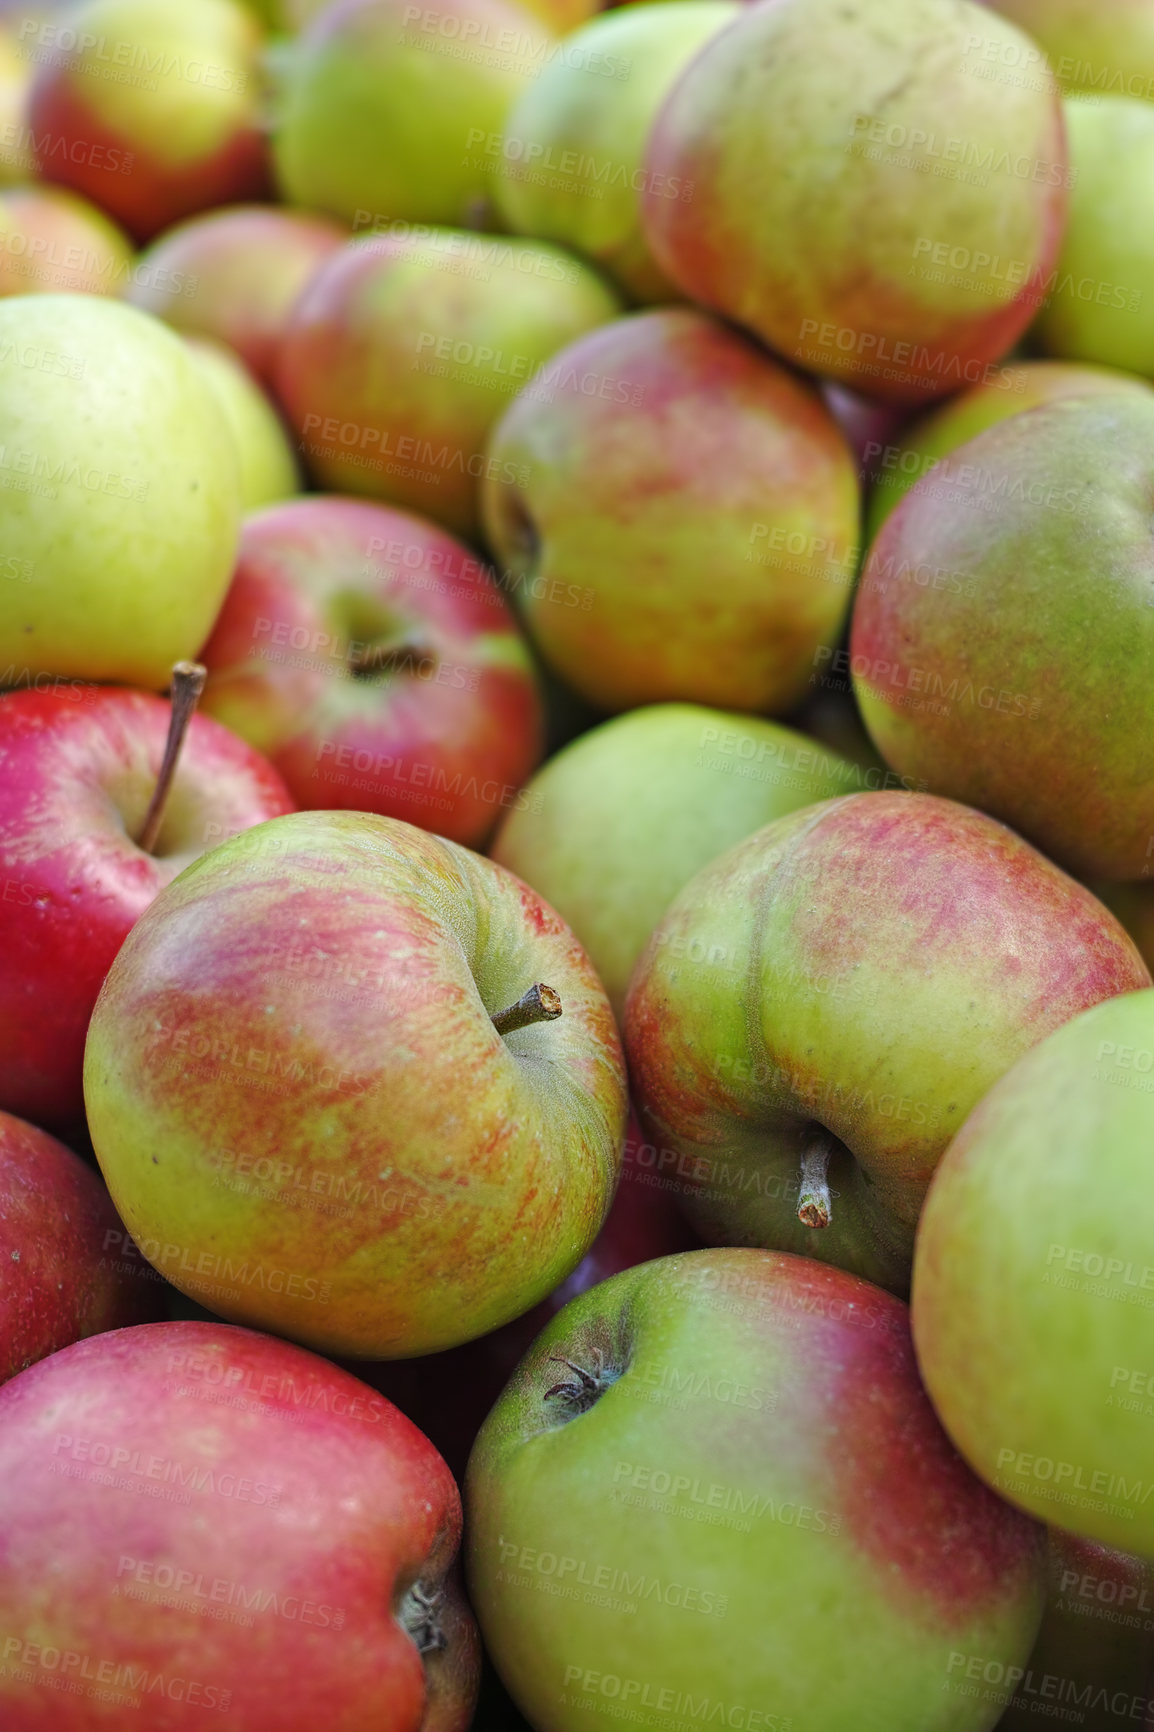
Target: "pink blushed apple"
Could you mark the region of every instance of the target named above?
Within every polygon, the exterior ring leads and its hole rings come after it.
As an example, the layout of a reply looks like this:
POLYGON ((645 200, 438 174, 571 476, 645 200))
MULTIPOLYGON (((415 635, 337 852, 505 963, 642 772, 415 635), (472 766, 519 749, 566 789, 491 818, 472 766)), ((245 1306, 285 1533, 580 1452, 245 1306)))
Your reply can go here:
POLYGON ((114 296, 121 295, 131 275, 135 259, 129 238, 95 205, 61 187, 16 187, 0 192, 0 295, 58 291, 114 296))

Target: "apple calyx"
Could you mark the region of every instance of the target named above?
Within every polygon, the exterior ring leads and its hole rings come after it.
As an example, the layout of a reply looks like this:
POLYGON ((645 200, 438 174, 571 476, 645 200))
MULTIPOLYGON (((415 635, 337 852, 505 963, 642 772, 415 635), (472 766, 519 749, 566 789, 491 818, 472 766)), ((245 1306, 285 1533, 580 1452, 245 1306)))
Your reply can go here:
POLYGON ((821 1129, 802 1152, 798 1210, 798 1219, 805 1225, 815 1229, 824 1229, 830 1225, 832 1205, 827 1175, 833 1145, 828 1133, 821 1129))
POLYGON ((550 1362, 565 1365, 574 1375, 555 1384, 545 1392, 544 1400, 562 1398, 573 1410, 569 1417, 574 1417, 586 1412, 594 1406, 602 1393, 616 1381, 619 1373, 606 1365, 599 1350, 594 1349, 592 1355, 593 1371, 588 1370, 564 1356, 551 1354, 550 1362))
POLYGON ((417 1581, 410 1588, 403 1599, 400 1611, 400 1622, 422 1655, 445 1649, 447 1641, 441 1623, 441 1614, 444 1598, 443 1590, 439 1587, 425 1588, 417 1581))
POLYGON ((435 671, 437 660, 436 650, 426 640, 406 632, 393 637, 351 646, 347 661, 349 672, 355 678, 369 679, 382 674, 419 671, 428 664, 435 671))
POLYGON ((563 1009, 560 997, 556 990, 543 983, 536 983, 516 1003, 493 1015, 491 1020, 498 1034, 503 1035, 537 1023, 554 1020, 562 1015, 563 1009))
POLYGON ((195 711, 207 677, 206 666, 195 662, 181 661, 175 664, 172 671, 170 723, 160 770, 137 842, 138 846, 146 853, 152 853, 161 830, 168 798, 190 722, 195 711))

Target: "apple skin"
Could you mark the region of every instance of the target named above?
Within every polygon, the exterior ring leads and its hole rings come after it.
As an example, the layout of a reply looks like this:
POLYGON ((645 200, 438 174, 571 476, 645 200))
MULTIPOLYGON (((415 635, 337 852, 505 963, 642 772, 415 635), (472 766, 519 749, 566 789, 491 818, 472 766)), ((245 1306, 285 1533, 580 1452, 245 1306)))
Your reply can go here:
POLYGON ((35 68, 21 51, 18 29, 14 21, 5 18, 0 29, 0 186, 24 183, 36 175, 36 166, 28 125, 27 109, 35 68))
MULTIPOLYGON (((637 186, 641 184, 646 141, 656 113, 672 85, 699 50, 740 13, 736 0, 669 0, 665 3, 616 9, 595 18, 566 39, 564 56, 551 61, 517 100, 507 119, 499 153, 493 156, 493 201, 507 224, 517 232, 569 246, 603 268, 633 301, 647 303, 681 299, 677 289, 655 263, 642 234, 637 186)), ((665 197, 685 196, 677 184, 664 188, 665 197)))
POLYGON ((249 11, 232 0, 195 0, 195 5, 172 6, 168 0, 90 0, 69 14, 66 27, 51 22, 26 41, 37 49, 40 66, 29 100, 29 121, 41 178, 71 187, 97 204, 140 241, 206 207, 260 197, 270 184, 267 151, 261 126, 260 27, 249 11), (109 61, 127 69, 125 83, 108 78, 109 61))
POLYGON ((59 1732, 87 1732, 107 1715, 92 1703, 102 1686, 115 1689, 143 1732, 230 1725, 252 1732, 310 1732, 322 1725, 396 1732, 466 1732, 480 1669, 476 1631, 452 1568, 462 1526, 458 1490, 436 1450, 400 1412, 345 1372, 285 1342, 222 1325, 185 1322, 121 1330, 69 1347, 0 1389, 0 1456, 7 1500, 0 1609, 5 1641, 0 1706, 6 1732, 59 1732), (444 1646, 420 1652, 413 1585, 432 1598, 444 1646), (45 1688, 62 1680, 48 1653, 73 1654, 74 1691, 45 1688))
POLYGON ((1144 881, 1127 884, 1094 884, 1090 886, 1099 898, 1111 911, 1130 935, 1148 966, 1154 973, 1154 885, 1148 881, 1154 871, 1154 837, 1150 846, 1151 859, 1150 866, 1145 872, 1144 881))
POLYGON ((1070 398, 1042 405, 977 435, 916 484, 887 521, 867 560, 855 603, 850 661, 861 714, 877 747, 893 769, 1006 821, 1078 876, 1118 881, 1141 877, 1154 827, 1154 776, 1135 759, 1135 741, 1154 734, 1154 562, 1148 530, 1154 399, 1131 390, 1119 395, 1070 398))
POLYGON ((974 1469, 1013 1503, 1088 1539, 1146 1557, 1154 1553, 1154 1508, 1150 1501, 1150 1324, 1154 1201, 1147 1178, 1154 1121, 1154 989, 1126 994, 1084 1012, 1017 1061, 970 1114, 938 1166, 919 1226, 913 1280, 913 1328, 922 1374, 944 1426, 974 1469))
POLYGON ((1028 52, 1033 44, 1005 20, 964 0, 888 0, 883 12, 870 0, 783 0, 745 8, 735 24, 702 50, 668 96, 650 136, 642 201, 644 231, 658 263, 686 295, 732 318, 796 364, 886 400, 915 403, 978 381, 1026 329, 1037 308, 1037 290, 1058 253, 1069 176, 1057 87, 1044 65, 1028 85, 1008 87, 983 77, 985 53, 1028 52), (954 281, 931 264, 937 242, 985 256, 954 281), (660 196, 673 177, 694 187, 689 200, 660 196))
POLYGON ((737 710, 782 712, 802 697, 819 651, 835 642, 848 609, 857 560, 859 493, 852 453, 815 390, 743 337, 702 311, 670 307, 618 320, 558 353, 512 404, 490 438, 483 502, 486 535, 543 658, 567 683, 605 711, 678 700, 737 710))
POLYGON ((921 793, 850 794, 777 820, 715 860, 682 890, 651 938, 631 981, 623 1031, 640 1121, 653 1137, 683 1155, 687 1215, 705 1239, 803 1252, 902 1292, 907 1288, 915 1224, 934 1168, 967 1112, 1022 1053, 1091 1003, 1150 984, 1148 971, 1123 929, 1092 895, 1006 828, 979 812, 921 793), (835 1139, 829 1172, 835 1197, 828 1226, 811 1228, 797 1218, 801 1150, 822 1127, 835 1139))
POLYGON ((0 193, 0 296, 59 291, 112 296, 120 295, 134 268, 134 252, 130 241, 111 219, 87 200, 63 189, 47 186, 14 187, 0 193))
POLYGON ((488 186, 482 146, 487 137, 501 132, 510 106, 546 64, 553 38, 539 16, 510 0, 444 0, 441 6, 414 14, 406 0, 334 0, 304 29, 289 52, 274 131, 273 148, 278 185, 285 201, 331 213, 357 225, 395 219, 451 226, 481 226, 488 209, 488 186))
POLYGON ((326 811, 273 820, 196 862, 151 905, 121 948, 93 1014, 85 1057, 85 1091, 92 1142, 122 1219, 144 1254, 182 1291, 222 1314, 351 1358, 411 1357, 471 1340, 531 1308, 579 1263, 603 1224, 618 1177, 626 1112, 624 1065, 610 1008, 590 963, 563 922, 513 875, 465 849, 390 818, 326 811), (490 1019, 538 981, 556 988, 564 1010, 559 1020, 499 1036, 490 1019))
POLYGON ((1101 363, 1147 375, 1154 374, 1154 257, 1148 240, 1154 211, 1150 187, 1154 169, 1154 104, 1128 96, 1108 96, 1070 99, 1064 104, 1075 182, 1070 197, 1069 219, 1056 267, 1057 281, 1038 318, 1035 336, 1046 353, 1068 359, 1101 363))
POLYGON ((1114 394, 1131 390, 1148 394, 1152 388, 1146 381, 1116 369, 1058 361, 1018 361, 999 369, 996 376, 908 423, 896 439, 875 435, 866 442, 863 455, 868 484, 864 539, 867 546, 875 540, 887 518, 919 479, 931 472, 946 457, 981 432, 1033 407, 1062 398, 1114 394))
POLYGON ((135 279, 126 296, 130 302, 188 335, 208 337, 229 344, 262 382, 271 385, 281 338, 296 300, 318 267, 342 246, 347 236, 339 224, 315 214, 267 206, 240 206, 207 212, 160 234, 141 256, 135 279))
POLYGON ((867 774, 803 735, 774 723, 691 705, 654 705, 626 713, 589 731, 549 760, 525 787, 523 798, 506 814, 491 847, 491 856, 534 887, 570 925, 589 955, 620 1018, 630 975, 649 937, 677 892, 717 855, 772 820, 798 808, 872 784, 867 774))
POLYGON ((337 497, 307 497, 256 515, 245 524, 233 585, 202 657, 210 672, 202 706, 271 758, 302 807, 368 810, 414 823, 469 846, 481 846, 504 809, 532 802, 520 789, 542 754, 542 714, 532 666, 511 611, 478 557, 435 525, 388 507, 337 497), (367 680, 350 671, 351 645, 401 634, 420 648, 418 657, 394 673, 367 680))
POLYGON ((165 689, 175 661, 192 657, 209 632, 228 585, 239 529, 239 494, 230 439, 222 412, 181 339, 149 316, 103 296, 43 294, 0 299, 0 457, 5 487, 4 557, 29 574, 26 582, 4 584, 0 603, 0 686, 20 684, 42 674, 165 689))
POLYGON ((11 692, 0 698, 0 1011, 0 1108, 72 1137, 84 1123, 82 1068, 86 1031, 100 986, 130 928, 160 890, 197 856, 227 836, 294 809, 288 790, 273 768, 241 740, 207 717, 193 716, 177 769, 155 854, 145 853, 132 839, 140 830, 162 761, 171 705, 150 694, 60 683, 55 690, 11 692))
MULTIPOLYGON (((1145 0, 999 0, 995 9, 1023 29, 1043 50, 1064 92, 1082 91, 1154 98, 1154 8, 1145 0)), ((1005 68, 1010 79, 1039 65, 1036 59, 1023 59, 1021 65, 1005 68)))
POLYGON ((596 273, 557 247, 542 243, 438 229, 418 234, 382 234, 353 241, 320 267, 298 302, 280 351, 276 385, 314 479, 324 489, 370 496, 428 515, 457 533, 475 538, 479 532, 479 479, 495 471, 485 452, 486 439, 510 396, 563 346, 620 313, 621 302, 596 273))
POLYGON ((987 1732, 996 1714, 950 1689, 955 1654, 1024 1665, 1040 1616, 1044 1535, 980 1485, 949 1445, 918 1382, 904 1304, 844 1272, 790 1255, 730 1248, 672 1256, 617 1276, 570 1304, 536 1341, 479 1436, 466 1481, 469 1586, 487 1648, 513 1697, 539 1732, 592 1732, 603 1723, 607 1698, 649 1724, 706 1722, 705 1698, 712 1723, 841 1732, 850 1727, 890 1732, 987 1732), (555 1392, 568 1374, 559 1357, 601 1378, 585 1404, 555 1392), (798 1655, 817 1652, 821 1663, 798 1665, 798 1655))
POLYGON ((184 338, 203 375, 217 399, 235 441, 237 456, 237 472, 242 510, 246 514, 297 495, 301 489, 301 477, 285 426, 272 402, 238 356, 223 345, 210 339, 184 338))
POLYGON ((6 1273, 0 1293, 0 1385, 39 1360, 84 1337, 153 1320, 160 1315, 159 1280, 142 1279, 118 1265, 115 1249, 122 1241, 123 1229, 98 1175, 70 1149, 40 1129, 6 1112, 0 1112, 0 1261, 6 1273))

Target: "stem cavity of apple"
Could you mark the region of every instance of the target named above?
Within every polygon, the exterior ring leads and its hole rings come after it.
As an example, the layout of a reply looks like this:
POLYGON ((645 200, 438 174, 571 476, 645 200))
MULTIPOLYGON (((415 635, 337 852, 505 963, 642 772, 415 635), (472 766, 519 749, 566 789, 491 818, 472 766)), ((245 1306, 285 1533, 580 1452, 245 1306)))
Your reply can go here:
POLYGON ((537 1023, 555 1020, 563 1014, 563 1008, 559 994, 551 987, 543 983, 536 983, 517 1002, 492 1016, 491 1020, 498 1034, 503 1036, 514 1031, 537 1023))
POLYGON ((591 1371, 562 1355, 550 1355, 550 1362, 565 1365, 574 1377, 561 1380, 546 1391, 544 1400, 562 1398, 572 1410, 568 1417, 575 1417, 590 1410, 607 1388, 618 1379, 619 1372, 606 1366, 600 1351, 593 1349, 591 1371))
POLYGON ((801 1159, 801 1174, 797 1215, 802 1224, 815 1229, 824 1229, 830 1225, 832 1205, 827 1176, 833 1145, 827 1133, 820 1131, 803 1151, 801 1159))
POLYGON ((435 649, 425 640, 404 633, 392 638, 358 645, 350 651, 348 658, 349 671, 354 678, 371 678, 379 674, 418 670, 423 664, 430 664, 435 671, 437 659, 435 649))
POLYGON ((207 671, 204 665, 182 660, 174 665, 172 673, 170 723, 160 770, 138 839, 138 845, 145 853, 152 853, 162 826, 168 798, 188 729, 206 681, 207 671))
POLYGON ((441 1617, 444 1595, 440 1588, 426 1589, 418 1582, 413 1584, 404 1596, 400 1611, 400 1622, 422 1655, 443 1649, 448 1645, 441 1623, 441 1617))

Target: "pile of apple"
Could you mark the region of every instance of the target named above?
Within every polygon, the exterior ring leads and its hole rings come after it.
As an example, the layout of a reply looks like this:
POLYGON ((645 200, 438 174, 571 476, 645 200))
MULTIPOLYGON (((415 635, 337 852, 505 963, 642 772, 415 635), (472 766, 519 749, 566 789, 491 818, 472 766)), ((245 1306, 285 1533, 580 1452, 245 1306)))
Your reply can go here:
POLYGON ((5 0, 0 23, 0 1732, 604 1732, 982 1732, 1047 1724, 1154 1728, 1154 0, 507 0, 5 0))

